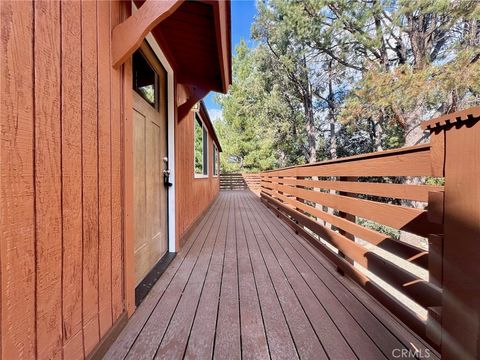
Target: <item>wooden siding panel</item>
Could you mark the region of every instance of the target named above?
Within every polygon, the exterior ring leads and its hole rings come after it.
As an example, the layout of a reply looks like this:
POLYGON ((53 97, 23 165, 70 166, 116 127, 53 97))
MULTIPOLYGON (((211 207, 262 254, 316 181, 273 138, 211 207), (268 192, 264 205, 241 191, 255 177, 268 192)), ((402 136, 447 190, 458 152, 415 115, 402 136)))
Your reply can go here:
MULTIPOLYGON (((111 102, 110 106, 111 122, 111 187, 111 227, 111 253, 112 257, 111 270, 112 310, 112 320, 114 321, 118 319, 123 311, 123 269, 122 260, 123 262, 122 211, 122 162, 121 128, 122 120, 121 116, 122 78, 122 69, 115 69, 111 68, 111 102)), ((114 1, 110 3, 110 14, 111 18, 110 23, 111 29, 121 21, 121 9, 119 1, 114 1)))
POLYGON ((62 174, 62 201, 63 235, 63 303, 64 358, 71 358, 75 354, 83 356, 82 307, 82 159, 81 136, 81 17, 81 6, 79 1, 70 1, 62 4, 61 11, 62 37, 62 174))
POLYGON ((99 265, 98 269, 99 281, 99 319, 100 337, 103 337, 112 325, 112 295, 111 278, 112 262, 111 257, 112 253, 111 184, 112 177, 111 168, 111 121, 110 106, 111 102, 110 73, 110 58, 108 49, 110 45, 110 3, 105 1, 97 1, 97 19, 98 59, 98 149, 99 219, 99 265))
POLYGON ((124 112, 122 115, 122 122, 124 125, 124 167, 122 172, 124 183, 124 207, 125 211, 124 226, 124 272, 125 306, 129 316, 134 312, 135 308, 134 289, 135 285, 134 240, 134 196, 133 189, 134 191, 133 178, 134 174, 133 161, 133 113, 131 88, 132 82, 132 62, 129 60, 124 63, 123 80, 123 85, 124 93, 123 102, 124 112))
POLYGON ((35 67, 35 201, 36 223, 36 252, 37 256, 36 271, 36 298, 37 358, 60 358, 62 354, 62 232, 61 195, 61 150, 60 93, 61 89, 60 54, 60 3, 54 2, 41 1, 35 3, 35 51, 34 55, 35 67))
POLYGON ((83 166, 83 320, 85 353, 89 353, 94 347, 99 339, 98 305, 98 202, 97 125, 97 52, 96 21, 97 11, 95 1, 82 2, 82 100, 82 150, 83 156, 82 160, 83 166))
POLYGON ((27 358, 35 358, 35 225, 34 202, 34 155, 33 138, 34 134, 33 75, 33 3, 29 1, 0 1, 1 17, 1 36, 0 59, 2 69, 0 77, 1 99, 0 124, 0 285, 1 292, 0 303, 0 358, 6 359, 27 358))
POLYGON ((182 121, 176 122, 175 131, 175 139, 176 187, 177 191, 176 198, 176 222, 177 246, 181 246, 180 239, 182 239, 182 235, 186 234, 192 225, 216 197, 219 191, 219 177, 213 177, 213 139, 210 133, 208 135, 208 178, 195 178, 194 175, 194 112, 190 111, 182 121), (197 206, 191 206, 191 204, 197 204, 197 206))
POLYGON ((122 124, 123 70, 112 70, 110 64, 110 28, 121 21, 123 9, 121 2, 54 2, 2 1, 1 5, 2 31, 0 55, 2 63, 1 87, 2 91, 1 134, 0 229, 1 237, 0 258, 1 313, 0 358, 51 358, 80 359, 87 356, 124 310, 123 273, 123 233, 122 124))

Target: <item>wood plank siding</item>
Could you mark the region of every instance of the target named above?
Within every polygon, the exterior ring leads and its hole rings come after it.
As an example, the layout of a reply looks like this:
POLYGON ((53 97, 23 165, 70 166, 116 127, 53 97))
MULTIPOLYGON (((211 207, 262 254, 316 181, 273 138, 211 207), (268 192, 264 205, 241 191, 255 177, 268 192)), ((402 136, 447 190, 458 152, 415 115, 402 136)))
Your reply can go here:
POLYGON ((1 31, 0 44, 0 359, 89 359, 104 356, 108 359, 207 359, 332 359, 439 358, 426 341, 448 358, 479 358, 479 279, 480 189, 480 111, 479 107, 431 120, 424 125, 431 133, 431 143, 270 171, 243 179, 257 194, 246 190, 219 192, 221 178, 213 173, 214 149, 222 150, 202 99, 211 90, 226 92, 231 81, 230 1, 149 1, 92 0, 86 1, 0 0, 1 31), (158 170, 154 186, 169 193, 162 211, 168 212, 170 228, 159 226, 172 260, 168 267, 159 257, 152 260, 139 277, 152 290, 135 309, 136 228, 143 216, 134 206, 141 196, 135 196, 135 158, 133 80, 138 86, 139 72, 130 54, 140 47, 156 54, 167 75, 159 92, 167 104, 168 161, 158 156, 150 164, 175 163, 172 176, 158 170), (360 223, 360 218, 429 238, 429 249, 409 244, 360 223), (376 183, 357 180, 362 177, 403 177, 407 176, 444 177, 445 186, 376 183), (202 137, 202 166, 194 176, 195 116, 203 120, 202 137), (358 268, 363 267, 391 287, 388 291, 378 286, 358 268), (422 317, 396 300, 400 295, 422 309, 422 317), (122 33, 134 30, 135 39, 122 45, 122 33), (399 262, 379 255, 372 248, 391 253, 399 262), (426 203, 426 209, 409 206, 410 200, 426 203), (146 273, 160 279, 155 284, 146 273))
POLYGON ((186 3, 174 1, 169 16, 157 17, 162 5, 152 0, 133 17, 132 6, 143 7, 144 2, 108 1, 8 1, 1 1, 1 82, 0 243, 0 359, 35 358, 81 359, 105 351, 109 340, 135 311, 135 233, 132 86, 133 76, 131 55, 125 56, 121 64, 114 65, 112 34, 133 25, 143 40, 148 31, 138 17, 153 8, 150 23, 154 25, 147 47, 160 46, 159 57, 168 71, 168 91, 161 89, 161 93, 169 103, 169 133, 174 135, 175 169, 175 204, 176 212, 168 215, 175 217, 176 251, 181 248, 181 241, 219 193, 219 178, 213 175, 213 154, 214 142, 221 149, 203 104, 200 111, 208 133, 208 177, 194 178, 194 112, 189 109, 212 89, 225 92, 230 82, 229 6, 215 2, 186 3), (189 35, 202 51, 178 40, 189 35), (173 16, 163 29, 159 29, 159 22, 173 16), (197 69, 191 75, 185 68, 197 69))
POLYGON ((429 358, 438 358, 435 352, 349 279, 338 274, 335 268, 305 240, 297 235, 262 204, 251 191, 227 191, 221 193, 212 206, 190 234, 185 245, 136 312, 107 354, 105 359, 149 359, 156 358, 179 359, 183 358, 196 359, 214 358, 219 359, 297 359, 379 359, 392 358, 403 349, 429 354, 429 358))
MULTIPOLYGON (((180 121, 176 122, 175 130, 176 178, 176 223, 177 243, 180 247, 184 245, 185 235, 198 218, 208 207, 218 194, 219 190, 219 176, 213 176, 213 146, 214 142, 211 131, 208 131, 208 177, 202 178, 194 178, 194 112, 190 111, 185 118, 180 121)), ((202 117, 204 121, 208 121, 206 118, 202 117)))
POLYGON ((91 352, 124 311, 122 248, 122 117, 122 68, 116 70, 111 68, 110 47, 110 30, 123 19, 122 8, 118 2, 92 1, 51 2, 47 1, 1 1, 2 28, 1 47, 2 76, 1 147, 1 236, 1 359, 58 358, 71 359, 82 358, 91 352))

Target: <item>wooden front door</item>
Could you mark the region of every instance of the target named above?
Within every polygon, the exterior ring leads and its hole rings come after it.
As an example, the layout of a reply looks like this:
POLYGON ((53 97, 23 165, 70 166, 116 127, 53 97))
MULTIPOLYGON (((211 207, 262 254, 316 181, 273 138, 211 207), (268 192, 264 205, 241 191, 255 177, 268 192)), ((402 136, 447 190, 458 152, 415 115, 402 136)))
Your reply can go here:
POLYGON ((168 214, 167 201, 167 189, 164 183, 164 171, 168 170, 167 147, 166 88, 166 74, 151 50, 145 45, 133 55, 133 99, 134 145, 134 179, 135 233, 135 274, 136 286, 140 283, 168 250, 168 237, 167 218, 168 214))

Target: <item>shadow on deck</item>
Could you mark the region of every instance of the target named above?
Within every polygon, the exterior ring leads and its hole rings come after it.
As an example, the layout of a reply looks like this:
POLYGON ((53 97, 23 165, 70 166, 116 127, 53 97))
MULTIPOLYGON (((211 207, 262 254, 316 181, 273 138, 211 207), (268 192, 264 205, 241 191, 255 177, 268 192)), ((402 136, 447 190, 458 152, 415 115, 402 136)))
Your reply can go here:
POLYGON ((436 358, 437 354, 356 284, 338 274, 334 266, 266 208, 251 191, 227 191, 222 192, 192 234, 184 247, 139 307, 107 354, 106 359, 150 359, 154 358, 177 359, 185 358, 204 359, 210 358, 227 359, 249 358, 254 359, 371 359, 429 357, 436 358))

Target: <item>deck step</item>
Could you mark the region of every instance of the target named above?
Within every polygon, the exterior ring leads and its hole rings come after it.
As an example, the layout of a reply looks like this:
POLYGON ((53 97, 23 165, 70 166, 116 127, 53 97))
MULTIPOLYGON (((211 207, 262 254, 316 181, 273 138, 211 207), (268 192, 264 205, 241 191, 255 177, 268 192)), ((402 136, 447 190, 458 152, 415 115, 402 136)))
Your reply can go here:
POLYGON ((220 174, 220 190, 244 190, 248 189, 248 186, 242 174, 240 173, 231 173, 227 174, 220 174))

